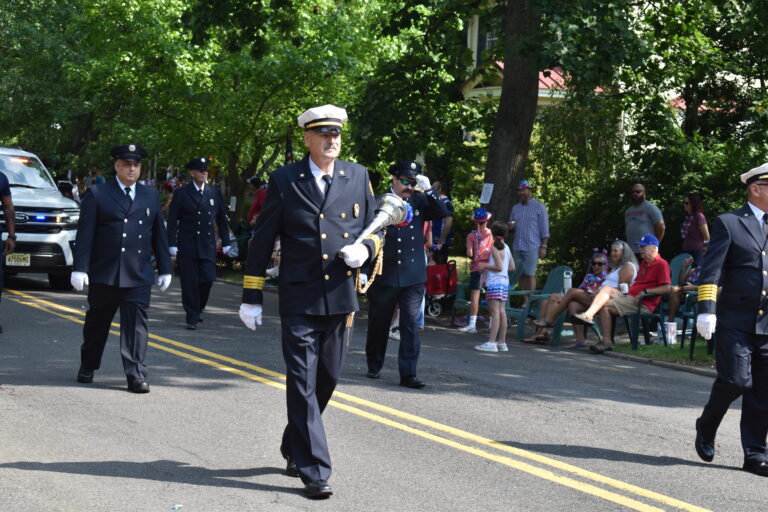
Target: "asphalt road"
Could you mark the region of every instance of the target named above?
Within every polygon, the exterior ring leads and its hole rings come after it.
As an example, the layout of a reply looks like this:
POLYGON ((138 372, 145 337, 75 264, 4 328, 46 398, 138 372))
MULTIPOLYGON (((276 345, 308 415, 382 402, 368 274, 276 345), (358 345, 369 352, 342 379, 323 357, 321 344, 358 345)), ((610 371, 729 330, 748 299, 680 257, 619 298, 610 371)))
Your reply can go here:
POLYGON ((334 463, 333 498, 317 502, 304 499, 298 480, 285 476, 278 446, 285 419, 283 369, 275 294, 266 294, 265 323, 255 334, 242 326, 237 315, 241 289, 225 283, 216 283, 202 329, 185 331, 177 279, 165 294, 155 288, 150 316, 151 345, 148 354, 150 395, 127 393, 115 335, 110 338, 101 370, 91 386, 75 383, 86 294, 51 291, 42 276, 8 278, 0 310, 4 334, 0 335, 0 511, 218 512, 266 510, 401 511, 723 510, 736 511, 764 509, 768 480, 741 471, 738 401, 721 426, 714 463, 700 462, 693 448, 694 422, 712 386, 709 377, 609 357, 511 342, 509 353, 489 354, 472 350, 484 337, 429 326, 424 332, 419 377, 429 385, 419 392, 398 386, 395 342, 379 381, 366 379, 364 358, 365 316, 359 316, 341 384, 324 417, 334 463))

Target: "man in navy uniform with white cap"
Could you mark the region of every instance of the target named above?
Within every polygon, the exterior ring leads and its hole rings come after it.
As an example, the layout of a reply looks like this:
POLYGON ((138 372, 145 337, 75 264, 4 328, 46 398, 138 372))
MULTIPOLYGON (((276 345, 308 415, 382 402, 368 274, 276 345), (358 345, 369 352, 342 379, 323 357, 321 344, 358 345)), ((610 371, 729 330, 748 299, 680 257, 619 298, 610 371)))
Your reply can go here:
POLYGON ((141 173, 141 160, 147 156, 143 147, 133 144, 125 144, 112 148, 116 178, 105 183, 90 186, 82 198, 74 255, 71 283, 79 292, 88 284, 88 304, 83 331, 84 340, 81 349, 81 363, 77 378, 79 383, 91 383, 100 364, 112 321, 118 308, 120 309, 120 349, 129 392, 148 393, 147 368, 144 362, 148 339, 147 315, 155 272, 150 259, 155 256, 158 274, 157 283, 164 292, 171 282, 171 265, 166 232, 160 212, 159 194, 153 189, 138 183, 141 173))
POLYGON ((365 167, 337 159, 341 146, 342 125, 347 121, 346 110, 330 105, 308 109, 298 119, 309 154, 303 160, 278 169, 270 176, 265 203, 256 224, 247 259, 240 316, 246 326, 253 330, 262 323, 263 289, 275 239, 280 236, 281 260, 279 270, 279 306, 282 328, 282 349, 287 368, 286 377, 288 423, 283 434, 281 453, 287 461, 287 474, 300 477, 305 485, 305 494, 311 498, 326 498, 333 493, 327 481, 331 474, 331 461, 321 415, 333 393, 349 343, 352 314, 359 309, 355 281, 356 270, 377 254, 383 242, 381 234, 372 234, 360 243, 353 243, 374 217, 376 203, 365 167))
POLYGON ((400 340, 398 358, 400 385, 416 389, 424 388, 425 384, 417 378, 416 368, 420 351, 420 341, 418 331, 418 319, 424 293, 424 284, 427 280, 424 228, 425 222, 444 218, 450 214, 446 206, 432 190, 428 177, 420 174, 421 165, 410 160, 393 164, 389 170, 392 177, 391 192, 407 202, 412 209, 412 220, 406 225, 390 226, 386 230, 382 276, 376 277, 368 293, 369 306, 366 351, 369 378, 378 379, 385 359, 390 324, 396 305, 400 307, 399 322, 400 340), (417 185, 427 193, 418 192, 414 190, 417 185))
POLYGON ((742 396, 741 439, 744 455, 743 469, 761 476, 768 476, 768 452, 766 448, 766 438, 768 431, 768 162, 741 175, 741 179, 747 188, 747 204, 740 209, 719 216, 713 221, 708 253, 704 260, 698 292, 698 307, 697 330, 708 340, 717 329, 716 350, 717 376, 712 388, 709 400, 696 424, 695 448, 700 458, 708 462, 713 460, 715 452, 715 437, 719 424, 733 401, 742 396), (723 287, 718 297, 718 286, 723 287))
POLYGON ((203 319, 211 287, 216 278, 216 228, 222 241, 222 249, 225 254, 230 250, 229 232, 223 196, 218 188, 207 184, 209 160, 201 156, 189 162, 186 167, 192 177, 192 181, 175 190, 168 212, 167 227, 171 256, 176 257, 182 292, 182 302, 186 315, 186 329, 195 329, 203 319))

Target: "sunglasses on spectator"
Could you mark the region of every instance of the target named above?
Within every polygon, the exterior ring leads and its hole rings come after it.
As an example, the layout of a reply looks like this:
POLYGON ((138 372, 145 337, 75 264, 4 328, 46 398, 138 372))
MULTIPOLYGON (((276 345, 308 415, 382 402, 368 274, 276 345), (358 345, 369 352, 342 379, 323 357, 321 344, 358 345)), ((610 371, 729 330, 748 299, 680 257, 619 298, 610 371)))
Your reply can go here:
POLYGON ((593 261, 592 264, 594 266, 604 266, 604 262, 602 261, 593 261))
POLYGON ((412 180, 405 178, 398 178, 402 185, 414 187, 418 184, 416 180, 412 180))

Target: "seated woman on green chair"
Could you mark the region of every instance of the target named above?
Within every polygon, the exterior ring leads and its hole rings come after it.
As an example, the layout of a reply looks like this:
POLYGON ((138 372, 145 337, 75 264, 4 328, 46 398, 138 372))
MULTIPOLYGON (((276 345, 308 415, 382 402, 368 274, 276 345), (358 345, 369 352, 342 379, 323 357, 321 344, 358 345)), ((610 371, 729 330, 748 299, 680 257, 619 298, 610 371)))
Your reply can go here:
MULTIPOLYGON (((603 286, 607 285, 619 288, 620 283, 625 283, 629 286, 634 281, 639 265, 629 245, 621 240, 616 240, 611 245, 609 257, 605 256, 604 252, 595 251, 590 260, 589 268, 584 281, 578 288, 571 288, 562 296, 555 294, 542 304, 540 319, 533 322, 538 328, 533 338, 525 338, 523 342, 542 344, 547 343, 549 336, 548 332, 560 314, 567 308, 570 315, 585 311, 592 302, 596 292, 603 286), (597 283, 597 276, 602 273, 604 277, 597 283)), ((574 325, 574 330, 576 337, 576 342, 563 348, 581 348, 586 347, 584 325, 574 325)))

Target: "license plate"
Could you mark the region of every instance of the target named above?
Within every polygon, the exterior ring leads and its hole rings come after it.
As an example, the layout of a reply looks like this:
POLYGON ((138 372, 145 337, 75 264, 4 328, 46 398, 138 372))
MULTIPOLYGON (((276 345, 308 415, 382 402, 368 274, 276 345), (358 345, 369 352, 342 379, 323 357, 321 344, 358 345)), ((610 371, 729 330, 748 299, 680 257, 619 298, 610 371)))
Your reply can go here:
POLYGON ((6 255, 6 266, 23 266, 28 267, 31 263, 31 255, 23 253, 12 253, 6 255))

